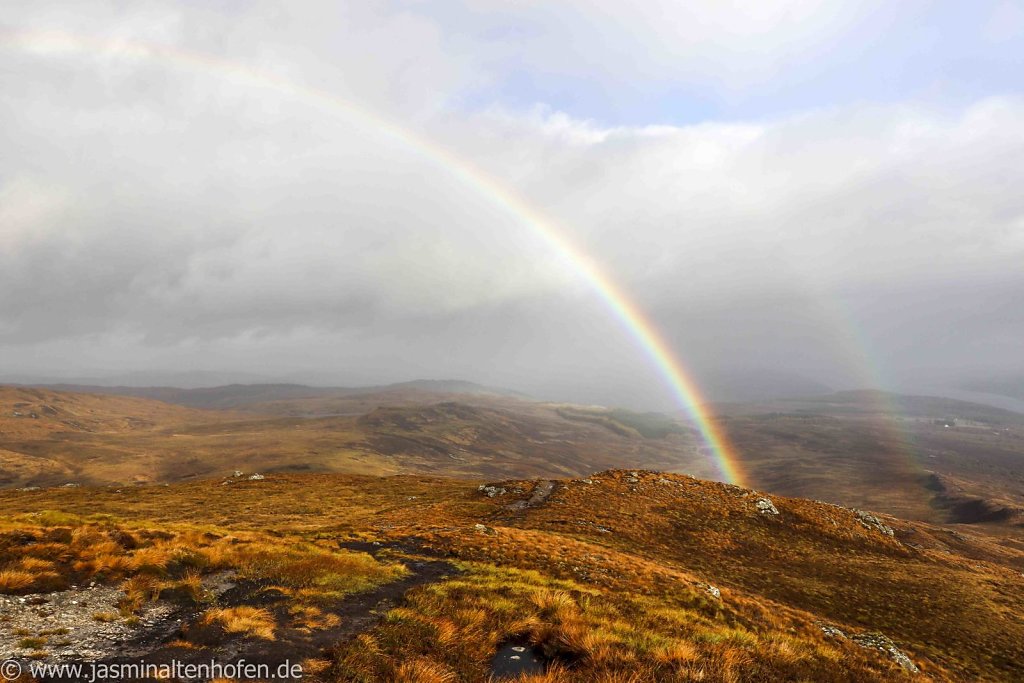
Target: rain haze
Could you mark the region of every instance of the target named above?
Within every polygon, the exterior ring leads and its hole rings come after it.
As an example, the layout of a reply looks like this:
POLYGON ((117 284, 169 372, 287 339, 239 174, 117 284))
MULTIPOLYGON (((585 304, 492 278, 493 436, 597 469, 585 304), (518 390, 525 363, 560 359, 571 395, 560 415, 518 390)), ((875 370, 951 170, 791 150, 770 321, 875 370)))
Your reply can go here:
POLYGON ((584 271, 598 270, 644 314, 710 399, 866 387, 951 391, 1024 376, 1024 81, 1024 9, 1018 2, 734 2, 612 2, 374 2, 5 2, 0 24, 0 372, 5 380, 287 381, 353 386, 429 378, 459 378, 551 398, 651 408, 672 408, 672 395, 650 358, 584 271), (573 254, 553 248, 551 236, 576 246, 573 254))

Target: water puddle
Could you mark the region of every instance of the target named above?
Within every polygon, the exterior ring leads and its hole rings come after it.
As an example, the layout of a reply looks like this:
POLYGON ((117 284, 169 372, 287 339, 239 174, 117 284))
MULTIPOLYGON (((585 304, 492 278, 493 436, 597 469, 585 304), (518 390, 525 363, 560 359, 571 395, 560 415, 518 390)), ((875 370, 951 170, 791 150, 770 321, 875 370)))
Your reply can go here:
POLYGON ((539 651, 524 642, 510 642, 500 647, 491 662, 491 672, 495 680, 509 679, 514 678, 522 674, 540 674, 545 672, 545 659, 539 651))

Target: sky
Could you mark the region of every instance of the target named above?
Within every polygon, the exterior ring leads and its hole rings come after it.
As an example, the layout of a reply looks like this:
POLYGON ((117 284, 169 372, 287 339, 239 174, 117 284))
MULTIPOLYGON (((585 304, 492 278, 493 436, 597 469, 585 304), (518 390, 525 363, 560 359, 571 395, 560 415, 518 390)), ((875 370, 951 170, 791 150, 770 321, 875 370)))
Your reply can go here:
POLYGON ((908 391, 1024 372, 1024 53, 1024 2, 706 1, 362 0, 358 2, 26 2, 8 0, 0 17, 0 377, 97 377, 130 373, 206 373, 325 384, 376 384, 420 378, 461 378, 554 398, 653 408, 673 405, 665 380, 578 267, 538 232, 537 220, 571 243, 651 320, 673 354, 713 399, 740 393, 877 386, 908 391))

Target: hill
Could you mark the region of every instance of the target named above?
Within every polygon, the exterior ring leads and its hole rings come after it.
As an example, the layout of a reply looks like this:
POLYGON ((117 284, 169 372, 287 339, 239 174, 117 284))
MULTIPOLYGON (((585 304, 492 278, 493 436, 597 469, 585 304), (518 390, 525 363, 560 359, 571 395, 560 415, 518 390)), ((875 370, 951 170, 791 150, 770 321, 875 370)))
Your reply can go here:
POLYGON ((264 413, 281 414, 286 408, 274 410, 275 406, 290 406, 289 401, 299 400, 305 415, 341 414, 352 411, 352 405, 361 405, 367 402, 405 400, 410 396, 429 397, 437 401, 457 395, 489 395, 523 397, 519 393, 459 380, 416 380, 390 385, 359 387, 321 387, 287 383, 230 384, 217 386, 184 388, 172 386, 106 385, 86 384, 54 384, 34 385, 41 389, 80 393, 103 394, 148 398, 189 407, 205 409, 236 409, 264 413), (333 401, 344 407, 330 407, 333 401))
MULTIPOLYGON (((459 477, 580 476, 619 464, 711 474, 710 466, 701 454, 693 431, 684 427, 648 439, 627 422, 640 418, 623 410, 599 420, 566 419, 563 407, 486 394, 449 395, 424 392, 419 387, 350 397, 310 397, 249 404, 246 411, 199 410, 147 399, 23 388, 3 389, 9 400, 0 406, 0 484, 14 487, 100 484, 165 483, 244 472, 314 471, 372 474, 441 473, 459 477)), ((269 395, 262 387, 245 395, 259 401, 269 395)), ((588 409, 587 415, 604 416, 612 411, 588 409)), ((227 387, 219 399, 238 390, 227 387)))
POLYGON ((884 511, 909 519, 936 522, 1020 523, 1024 501, 1024 415, 984 405, 932 397, 903 396, 878 392, 843 392, 822 397, 715 406, 722 425, 741 454, 749 481, 763 490, 884 511), (976 513, 981 509, 1003 510, 997 514, 976 513), (943 487, 939 481, 957 482, 955 486, 943 487))
POLYGON ((94 661, 251 659, 274 664, 288 657, 303 667, 305 681, 482 681, 496 673, 546 669, 523 681, 1018 680, 1024 673, 1022 611, 1024 549, 962 528, 956 530, 664 473, 614 470, 575 480, 502 480, 484 484, 421 476, 272 475, 256 480, 233 478, 155 487, 0 491, 0 593, 25 595, 44 588, 46 601, 60 602, 68 629, 57 634, 12 597, 5 612, 24 634, 18 642, 0 637, 0 651, 43 661, 73 661, 82 641, 94 648, 94 661), (79 596, 85 607, 72 606, 63 595, 79 596), (66 591, 71 581, 94 588, 66 591))
POLYGON ((1024 376, 1013 376, 1009 377, 990 378, 971 381, 962 383, 962 388, 974 391, 996 394, 1018 399, 1024 399, 1024 376))
POLYGON ((967 420, 992 425, 1024 425, 1024 414, 988 405, 942 397, 905 395, 876 390, 840 391, 826 395, 795 398, 774 399, 769 401, 738 403, 720 403, 713 406, 714 412, 719 415, 786 414, 824 414, 836 416, 881 416, 907 418, 943 418, 967 420))
MULTIPOLYGON (((469 387, 469 393, 445 393, 458 385, 420 384, 369 391, 307 395, 310 388, 288 385, 234 386, 189 391, 189 401, 226 408, 191 408, 146 399, 23 388, 2 389, 0 407, 0 485, 19 487, 82 484, 166 483, 244 472, 329 472, 379 475, 417 473, 469 478, 579 477, 617 466, 676 471, 711 479, 717 474, 691 424, 662 414, 531 401, 469 387)), ((863 392, 846 392, 823 397, 716 406, 718 422, 735 446, 750 484, 768 492, 878 510, 920 522, 981 524, 996 534, 1024 529, 1024 415, 963 401, 863 392)))

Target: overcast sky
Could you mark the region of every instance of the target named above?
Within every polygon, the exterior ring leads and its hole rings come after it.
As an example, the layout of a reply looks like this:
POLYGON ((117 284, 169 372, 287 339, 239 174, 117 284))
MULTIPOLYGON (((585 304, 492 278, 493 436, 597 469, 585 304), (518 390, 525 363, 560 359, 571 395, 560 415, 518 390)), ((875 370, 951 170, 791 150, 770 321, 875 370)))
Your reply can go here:
POLYGON ((877 385, 911 388, 965 377, 1024 373, 1024 2, 899 2, 600 0, 277 2, 7 2, 0 17, 0 375, 80 376, 143 371, 213 371, 349 385, 456 376, 551 396, 651 407, 668 405, 669 393, 587 282, 516 214, 443 165, 385 132, 395 125, 479 169, 558 226, 647 311, 683 362, 712 387, 724 377, 797 375, 837 388, 877 385), (363 111, 363 115, 296 92, 311 89, 363 111), (271 88, 256 72, 292 85, 271 88))

